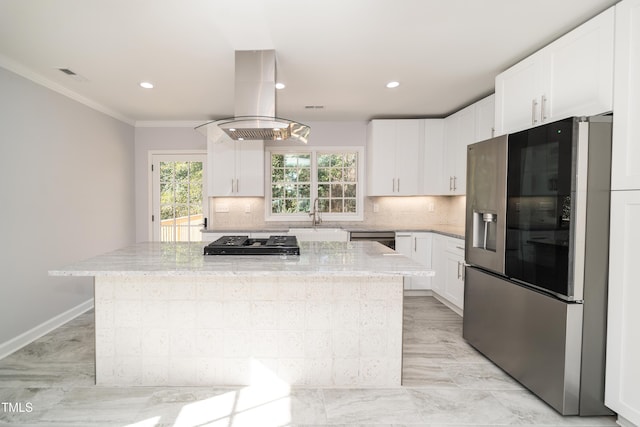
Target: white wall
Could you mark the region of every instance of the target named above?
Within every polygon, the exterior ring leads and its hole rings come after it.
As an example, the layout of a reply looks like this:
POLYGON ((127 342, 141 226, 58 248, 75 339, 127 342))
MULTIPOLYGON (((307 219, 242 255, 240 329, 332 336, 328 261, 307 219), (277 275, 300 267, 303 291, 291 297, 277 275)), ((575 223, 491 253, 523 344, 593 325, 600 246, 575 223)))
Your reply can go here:
POLYGON ((176 151, 197 150, 206 151, 206 137, 198 132, 192 127, 136 127, 135 132, 135 191, 136 241, 140 242, 153 240, 149 228, 149 220, 151 216, 150 195, 150 174, 149 151, 176 151))
POLYGON ((0 68, 0 222, 3 228, 0 237, 0 354, 23 336, 56 317, 84 303, 90 304, 93 297, 92 279, 49 277, 47 271, 75 261, 124 246, 134 241, 134 128, 4 69, 0 68))

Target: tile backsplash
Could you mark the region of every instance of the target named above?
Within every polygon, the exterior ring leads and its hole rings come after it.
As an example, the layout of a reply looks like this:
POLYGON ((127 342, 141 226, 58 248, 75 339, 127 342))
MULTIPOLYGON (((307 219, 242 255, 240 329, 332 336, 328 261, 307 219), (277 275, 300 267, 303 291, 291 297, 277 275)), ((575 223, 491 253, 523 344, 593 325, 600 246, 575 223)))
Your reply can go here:
MULTIPOLYGON (((403 229, 427 227, 433 225, 450 225, 463 227, 465 215, 465 196, 425 196, 423 197, 365 197, 364 202, 364 221, 343 222, 335 223, 339 226, 355 225, 359 227, 364 226, 371 226, 377 228, 403 229)), ((209 229, 229 229, 273 227, 283 223, 265 221, 265 213, 264 198, 209 198, 209 229)), ((310 225, 311 220, 298 223, 287 223, 287 225, 310 225)), ((331 222, 325 221, 325 225, 331 222)))

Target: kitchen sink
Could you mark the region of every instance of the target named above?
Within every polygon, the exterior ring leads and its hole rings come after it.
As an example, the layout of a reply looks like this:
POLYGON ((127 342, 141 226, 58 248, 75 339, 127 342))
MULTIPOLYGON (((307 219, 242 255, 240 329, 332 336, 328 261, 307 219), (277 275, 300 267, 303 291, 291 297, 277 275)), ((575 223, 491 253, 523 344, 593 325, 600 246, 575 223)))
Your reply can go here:
POLYGON ((289 235, 295 235, 299 241, 349 241, 349 233, 341 228, 331 227, 317 227, 300 227, 290 228, 288 232, 289 235))

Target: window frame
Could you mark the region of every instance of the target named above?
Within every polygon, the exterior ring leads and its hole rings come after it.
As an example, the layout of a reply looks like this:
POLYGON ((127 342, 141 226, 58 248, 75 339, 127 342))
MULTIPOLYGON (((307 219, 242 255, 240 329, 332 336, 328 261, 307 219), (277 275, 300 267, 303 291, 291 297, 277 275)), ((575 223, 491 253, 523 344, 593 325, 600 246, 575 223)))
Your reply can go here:
POLYGON ((364 177, 365 159, 364 146, 292 146, 288 147, 265 147, 265 154, 265 221, 281 222, 288 221, 299 221, 303 222, 312 221, 307 213, 283 214, 275 214, 271 213, 272 200, 271 196, 272 174, 272 154, 311 154, 311 187, 310 198, 311 206, 318 195, 318 167, 317 160, 319 154, 342 153, 354 152, 357 156, 356 208, 356 213, 334 213, 324 212, 320 214, 323 221, 332 222, 362 221, 364 208, 364 177))

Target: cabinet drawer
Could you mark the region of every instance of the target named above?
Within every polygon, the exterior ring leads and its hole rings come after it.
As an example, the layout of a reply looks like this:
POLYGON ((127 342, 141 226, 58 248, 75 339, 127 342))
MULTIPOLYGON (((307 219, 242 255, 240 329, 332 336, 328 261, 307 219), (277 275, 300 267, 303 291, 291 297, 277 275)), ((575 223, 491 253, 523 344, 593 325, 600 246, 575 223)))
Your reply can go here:
POLYGON ((453 238, 449 238, 446 240, 445 249, 446 251, 455 254, 462 256, 464 256, 465 244, 464 240, 453 238))

